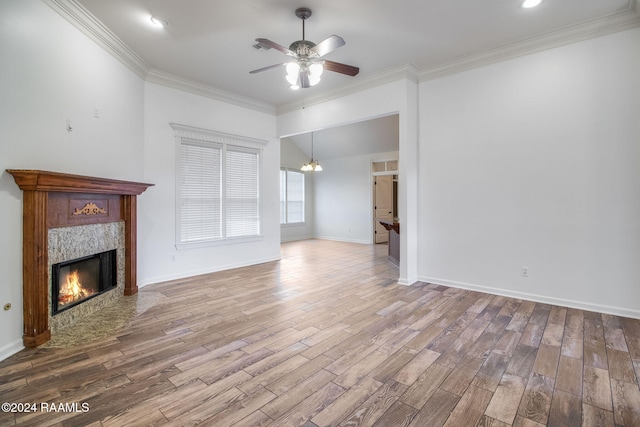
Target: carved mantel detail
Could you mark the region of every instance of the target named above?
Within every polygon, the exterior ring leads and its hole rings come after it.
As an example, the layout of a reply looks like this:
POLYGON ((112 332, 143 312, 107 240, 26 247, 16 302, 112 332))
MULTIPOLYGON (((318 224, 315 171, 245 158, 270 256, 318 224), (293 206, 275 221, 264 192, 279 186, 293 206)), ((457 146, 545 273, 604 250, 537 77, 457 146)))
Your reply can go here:
POLYGON ((72 212, 72 215, 90 215, 105 214, 107 213, 105 209, 98 206, 94 203, 91 202, 86 204, 83 208, 79 209, 80 208, 76 208, 74 212, 72 212))
POLYGON ((68 226, 92 223, 104 223, 124 221, 125 235, 125 295, 132 295, 138 292, 136 271, 137 229, 137 197, 153 184, 117 180, 36 170, 20 170, 10 169, 6 171, 13 176, 16 183, 23 192, 23 306, 24 328, 23 342, 26 347, 36 347, 50 340, 51 334, 48 316, 48 228, 68 226), (75 204, 75 210, 70 212, 68 209, 69 203, 75 204))

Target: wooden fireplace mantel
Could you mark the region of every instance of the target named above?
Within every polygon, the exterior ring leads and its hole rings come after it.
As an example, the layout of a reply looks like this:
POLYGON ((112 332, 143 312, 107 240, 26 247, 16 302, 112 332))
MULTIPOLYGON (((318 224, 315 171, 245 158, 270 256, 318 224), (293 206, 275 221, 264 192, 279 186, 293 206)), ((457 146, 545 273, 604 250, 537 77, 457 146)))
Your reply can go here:
POLYGON ((36 347, 48 341, 51 336, 48 314, 48 289, 49 285, 48 272, 48 229, 56 227, 124 221, 125 233, 125 295, 132 295, 138 292, 136 271, 137 229, 137 197, 153 184, 108 179, 37 170, 25 170, 7 169, 23 193, 23 297, 24 329, 23 342, 26 347, 36 347))
POLYGON ((64 192, 79 193, 108 194, 129 195, 139 195, 153 184, 126 181, 76 175, 38 170, 17 170, 11 169, 6 171, 13 175, 15 181, 22 191, 28 191, 64 192))

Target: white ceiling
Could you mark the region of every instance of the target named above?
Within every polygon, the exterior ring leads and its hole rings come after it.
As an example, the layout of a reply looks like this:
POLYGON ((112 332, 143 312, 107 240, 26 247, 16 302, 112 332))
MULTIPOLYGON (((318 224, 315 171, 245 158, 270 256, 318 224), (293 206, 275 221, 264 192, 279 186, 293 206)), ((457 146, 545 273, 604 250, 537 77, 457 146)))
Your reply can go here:
MULTIPOLYGON (((366 87, 398 72, 411 73, 418 79, 426 79, 567 43, 640 25, 640 8, 635 0, 544 0, 538 8, 522 9, 520 0, 302 0, 45 0, 137 72, 146 79, 268 111, 279 112, 296 109, 327 97, 336 96, 352 87, 366 87), (302 38, 302 22, 294 13, 298 7, 309 7, 313 14, 306 22, 306 39, 317 43, 334 34, 344 37, 346 45, 326 55, 326 59, 360 67, 360 73, 356 78, 326 71, 317 86, 296 91, 290 89, 284 78, 284 69, 278 68, 256 74, 248 74, 252 70, 288 61, 289 57, 275 50, 255 50, 255 38, 266 38, 285 46, 302 38), (149 15, 161 17, 170 23, 164 30, 149 26, 149 15)), ((397 115, 333 129, 316 130, 314 137, 315 156, 319 160, 398 150, 398 124, 397 115)), ((310 157, 310 134, 289 137, 310 157)))
POLYGON ((414 65, 423 76, 456 63, 472 62, 502 49, 506 52, 544 48, 556 43, 566 43, 578 38, 616 30, 625 20, 638 22, 635 0, 544 0, 538 8, 522 9, 520 0, 235 0, 47 0, 51 3, 78 3, 89 11, 143 61, 148 72, 187 80, 207 87, 253 99, 274 108, 301 102, 303 97, 310 98, 331 90, 336 91, 401 66, 414 65), (313 13, 306 23, 306 38, 317 43, 335 33, 345 39, 346 45, 327 55, 327 59, 360 67, 360 75, 353 77, 327 72, 320 83, 312 88, 292 92, 284 78, 284 70, 279 68, 251 75, 250 70, 287 61, 288 57, 274 49, 258 51, 252 47, 257 37, 266 38, 285 46, 301 38, 301 21, 293 12, 300 6, 310 7, 313 13), (170 24, 160 31, 147 25, 150 13, 166 19, 170 24))
MULTIPOLYGON (((321 161, 337 158, 346 158, 355 156, 398 151, 399 147, 399 124, 398 115, 392 115, 322 130, 314 132, 313 139, 314 150, 313 157, 321 161)), ((311 134, 307 133, 286 138, 295 143, 307 156, 311 158, 311 134)))

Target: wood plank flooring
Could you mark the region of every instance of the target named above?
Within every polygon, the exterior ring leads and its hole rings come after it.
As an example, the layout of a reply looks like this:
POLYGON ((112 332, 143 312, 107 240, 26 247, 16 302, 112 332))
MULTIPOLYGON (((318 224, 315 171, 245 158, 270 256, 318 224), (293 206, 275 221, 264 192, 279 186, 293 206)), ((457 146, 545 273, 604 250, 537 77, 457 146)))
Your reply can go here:
POLYGON ((86 403, 89 411, 42 411, 0 414, 0 425, 141 426, 153 425, 264 426, 528 426, 640 426, 640 321, 423 283, 407 287, 396 284, 398 272, 386 259, 386 247, 311 240, 283 244, 281 261, 143 287, 140 294, 159 293, 158 302, 109 337, 71 347, 25 350, 0 363, 0 401, 22 403, 86 403))

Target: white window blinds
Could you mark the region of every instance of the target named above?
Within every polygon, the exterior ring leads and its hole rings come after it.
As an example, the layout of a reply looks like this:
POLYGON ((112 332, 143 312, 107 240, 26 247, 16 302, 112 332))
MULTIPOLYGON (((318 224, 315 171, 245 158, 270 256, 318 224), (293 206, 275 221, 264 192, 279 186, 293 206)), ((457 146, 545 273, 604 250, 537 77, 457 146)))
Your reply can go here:
POLYGON ((222 178, 221 174, 222 152, 222 147, 202 145, 195 141, 183 140, 180 148, 179 197, 180 242, 189 242, 220 239, 222 235, 221 230, 222 219, 221 204, 221 186, 222 178))
POLYGON ((222 242, 228 239, 249 238, 260 236, 261 230, 261 158, 262 146, 267 142, 190 127, 182 125, 172 124, 175 132, 178 149, 176 221, 176 246, 222 242))
POLYGON ((281 212, 280 219, 281 224, 303 223, 305 220, 305 213, 304 209, 305 201, 305 194, 304 173, 292 170, 282 169, 280 176, 280 202, 281 212))
POLYGON ((260 234, 260 209, 259 186, 259 157, 257 152, 229 147, 226 153, 226 237, 256 236, 260 234))
POLYGON ((287 172, 285 169, 281 169, 280 172, 280 224, 286 224, 286 180, 287 172))

